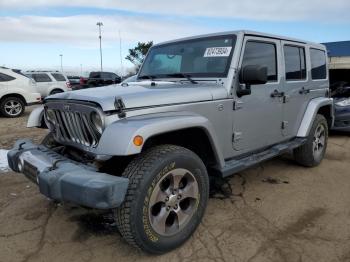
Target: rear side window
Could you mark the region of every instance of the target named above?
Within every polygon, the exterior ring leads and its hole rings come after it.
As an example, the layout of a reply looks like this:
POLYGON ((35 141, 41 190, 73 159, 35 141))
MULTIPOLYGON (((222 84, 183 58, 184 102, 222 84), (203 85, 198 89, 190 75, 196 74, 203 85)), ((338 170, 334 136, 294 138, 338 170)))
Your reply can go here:
POLYGON ((287 81, 293 81, 302 80, 306 79, 306 69, 305 56, 305 52, 304 48, 300 47, 284 45, 284 50, 285 66, 286 76, 285 76, 287 81))
POLYGON ((51 78, 46 74, 32 74, 32 78, 37 82, 52 82, 51 78))
POLYGON ((326 79, 327 77, 326 58, 325 51, 311 48, 310 50, 311 66, 312 67, 311 69, 312 79, 315 80, 322 79, 326 79))
POLYGON ((112 73, 104 72, 102 74, 101 72, 101 77, 105 79, 112 79, 112 73))
POLYGON ((61 74, 57 73, 52 73, 51 75, 53 76, 56 81, 66 81, 65 77, 61 74))
POLYGON ((248 65, 255 65, 266 66, 268 70, 268 81, 277 81, 277 65, 276 52, 276 48, 275 44, 262 42, 248 41, 246 44, 244 55, 242 63, 242 68, 248 65))
POLYGON ((89 78, 101 78, 101 73, 99 72, 91 72, 89 76, 89 78))
POLYGON ((15 78, 11 76, 1 73, 0 74, 0 82, 6 82, 10 81, 15 80, 15 78))

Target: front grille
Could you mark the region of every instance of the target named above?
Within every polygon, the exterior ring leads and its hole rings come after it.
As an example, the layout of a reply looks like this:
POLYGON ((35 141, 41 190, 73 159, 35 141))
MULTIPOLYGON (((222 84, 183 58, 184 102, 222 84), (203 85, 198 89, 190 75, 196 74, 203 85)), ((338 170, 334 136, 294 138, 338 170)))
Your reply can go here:
POLYGON ((55 139, 60 142, 67 144, 79 144, 88 147, 95 147, 98 143, 101 135, 95 128, 93 124, 90 119, 91 112, 98 111, 94 108, 89 106, 85 106, 72 104, 61 104, 55 103, 53 104, 47 104, 47 110, 51 110, 53 119, 50 123, 53 127, 52 131, 53 131, 55 139))

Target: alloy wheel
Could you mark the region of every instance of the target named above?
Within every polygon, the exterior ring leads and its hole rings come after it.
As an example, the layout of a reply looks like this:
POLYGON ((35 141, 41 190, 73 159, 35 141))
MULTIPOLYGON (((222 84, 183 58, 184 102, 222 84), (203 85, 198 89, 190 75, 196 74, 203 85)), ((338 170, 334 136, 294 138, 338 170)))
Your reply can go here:
POLYGON ((192 173, 185 169, 179 168, 170 171, 165 175, 162 178, 155 186, 151 195, 149 203, 149 217, 152 228, 159 234, 163 236, 171 236, 181 231, 188 223, 196 210, 199 199, 199 192, 198 183, 192 173))
POLYGON ((313 151, 314 155, 317 159, 321 157, 323 153, 325 147, 326 139, 326 131, 324 125, 320 123, 317 127, 314 135, 313 144, 313 151))
POLYGON ((4 106, 4 109, 7 114, 11 116, 17 116, 21 114, 23 108, 22 107, 21 103, 15 100, 10 100, 6 102, 4 106))

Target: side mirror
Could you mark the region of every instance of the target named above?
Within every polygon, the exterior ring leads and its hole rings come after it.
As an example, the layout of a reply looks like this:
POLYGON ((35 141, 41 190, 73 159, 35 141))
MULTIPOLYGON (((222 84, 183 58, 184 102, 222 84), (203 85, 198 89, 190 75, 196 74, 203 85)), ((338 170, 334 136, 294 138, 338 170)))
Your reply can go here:
POLYGON ((264 84, 267 82, 267 67, 258 65, 248 65, 241 69, 240 76, 240 83, 241 83, 245 84, 245 88, 241 87, 240 85, 237 91, 237 95, 240 97, 246 95, 250 95, 251 93, 251 85, 255 85, 264 84))

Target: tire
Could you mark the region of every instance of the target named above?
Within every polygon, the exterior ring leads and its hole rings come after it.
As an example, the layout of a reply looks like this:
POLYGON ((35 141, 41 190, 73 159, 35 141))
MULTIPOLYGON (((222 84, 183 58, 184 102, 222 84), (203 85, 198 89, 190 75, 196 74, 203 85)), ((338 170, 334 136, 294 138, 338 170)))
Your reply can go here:
POLYGON ((300 147, 294 150, 294 157, 297 163, 304 166, 309 167, 314 167, 320 164, 324 157, 327 146, 328 138, 328 124, 326 119, 323 115, 317 114, 309 134, 307 138, 307 142, 300 147))
POLYGON ((170 145, 162 145, 150 149, 133 160, 124 171, 123 176, 129 178, 129 187, 123 204, 115 210, 115 214, 118 228, 124 239, 130 244, 148 253, 161 254, 169 251, 183 244, 192 234, 200 223, 205 211, 209 195, 209 181, 206 168, 200 158, 190 150, 178 146, 170 145), (156 200, 157 197, 162 200, 156 200))
POLYGON ((51 95, 58 94, 59 93, 63 93, 64 91, 60 89, 55 89, 51 91, 50 94, 51 95))
POLYGON ((0 105, 0 111, 2 115, 8 118, 13 118, 21 116, 24 112, 25 110, 25 102, 21 99, 17 97, 8 97, 1 100, 0 105))

